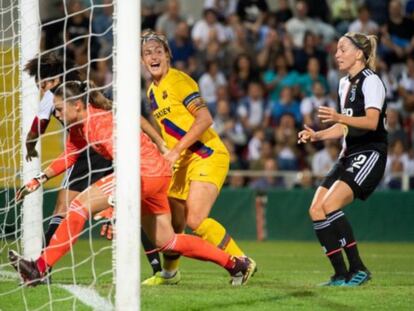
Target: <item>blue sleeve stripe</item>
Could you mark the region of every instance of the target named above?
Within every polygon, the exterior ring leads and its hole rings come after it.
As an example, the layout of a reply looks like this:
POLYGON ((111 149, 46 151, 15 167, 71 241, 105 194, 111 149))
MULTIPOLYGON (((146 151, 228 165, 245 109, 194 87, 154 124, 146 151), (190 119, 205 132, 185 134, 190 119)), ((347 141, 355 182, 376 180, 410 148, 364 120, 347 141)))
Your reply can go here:
POLYGON ((186 107, 195 99, 201 97, 199 92, 194 92, 189 95, 184 99, 183 103, 186 107))

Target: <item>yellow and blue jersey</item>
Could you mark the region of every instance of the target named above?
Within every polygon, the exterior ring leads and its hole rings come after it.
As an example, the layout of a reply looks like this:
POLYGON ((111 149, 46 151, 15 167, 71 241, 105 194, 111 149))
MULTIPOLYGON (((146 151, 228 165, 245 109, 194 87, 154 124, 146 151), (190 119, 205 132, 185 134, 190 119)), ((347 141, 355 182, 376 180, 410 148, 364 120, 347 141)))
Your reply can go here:
MULTIPOLYGON (((160 81, 159 85, 151 84, 147 93, 150 102, 150 106, 152 113, 160 128, 164 139, 169 149, 173 148, 176 144, 188 131, 192 125, 195 119, 192 113, 198 108, 194 100, 201 98, 197 83, 185 73, 171 67, 165 77, 160 81)), ((214 153, 229 153, 216 132, 212 128, 208 128, 202 135, 193 145, 188 148, 191 153, 191 158, 195 157, 204 159, 209 157, 214 153)), ((183 152, 187 155, 188 151, 183 152)))

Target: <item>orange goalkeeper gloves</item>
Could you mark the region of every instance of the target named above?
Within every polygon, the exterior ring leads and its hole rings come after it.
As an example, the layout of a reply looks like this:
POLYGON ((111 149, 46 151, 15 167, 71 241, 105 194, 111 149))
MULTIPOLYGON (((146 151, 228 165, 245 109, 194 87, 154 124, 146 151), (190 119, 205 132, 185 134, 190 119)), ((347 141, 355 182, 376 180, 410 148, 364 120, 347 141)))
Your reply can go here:
POLYGON ((31 193, 38 189, 39 187, 49 179, 46 174, 41 172, 18 190, 15 195, 15 199, 16 203, 18 203, 22 201, 26 195, 31 193))

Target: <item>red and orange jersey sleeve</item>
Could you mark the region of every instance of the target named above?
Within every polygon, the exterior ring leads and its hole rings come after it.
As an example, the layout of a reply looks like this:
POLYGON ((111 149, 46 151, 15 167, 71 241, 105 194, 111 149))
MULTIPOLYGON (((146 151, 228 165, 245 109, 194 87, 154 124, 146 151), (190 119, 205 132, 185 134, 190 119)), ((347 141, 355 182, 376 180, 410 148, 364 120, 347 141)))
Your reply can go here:
POLYGON ((54 171, 56 175, 58 175, 65 171, 70 167, 74 165, 78 158, 81 151, 88 145, 84 138, 82 133, 82 129, 79 125, 75 127, 71 128, 69 132, 69 136, 66 142, 65 151, 49 165, 48 169, 50 169, 54 171))

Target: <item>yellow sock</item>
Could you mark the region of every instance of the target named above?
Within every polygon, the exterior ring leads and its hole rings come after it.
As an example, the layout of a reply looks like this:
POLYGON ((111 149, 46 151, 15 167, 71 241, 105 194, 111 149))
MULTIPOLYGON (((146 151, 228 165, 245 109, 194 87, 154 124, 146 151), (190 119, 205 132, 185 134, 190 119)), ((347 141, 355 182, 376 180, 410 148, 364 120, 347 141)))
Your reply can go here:
POLYGON ((244 256, 243 252, 236 243, 226 231, 224 227, 219 223, 215 220, 211 218, 206 218, 194 232, 198 236, 214 245, 223 250, 227 253, 233 256, 244 256))
POLYGON ((163 270, 164 270, 168 272, 172 272, 178 270, 179 262, 180 255, 177 255, 163 254, 163 270))

